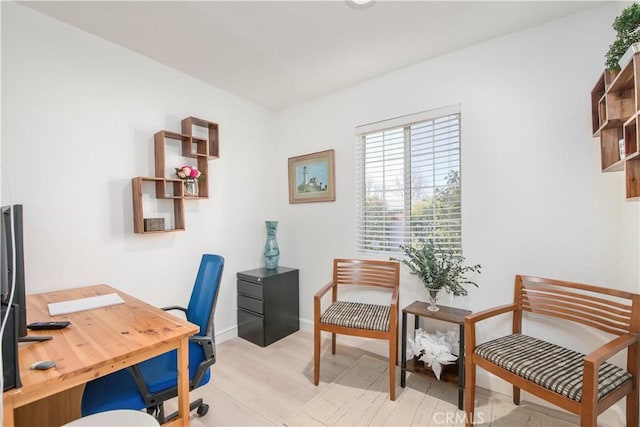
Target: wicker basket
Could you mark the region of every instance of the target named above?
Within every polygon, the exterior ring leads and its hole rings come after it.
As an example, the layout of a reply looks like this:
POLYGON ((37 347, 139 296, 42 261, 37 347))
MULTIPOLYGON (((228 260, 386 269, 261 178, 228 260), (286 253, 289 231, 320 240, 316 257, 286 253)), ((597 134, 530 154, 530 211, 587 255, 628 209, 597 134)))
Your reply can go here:
POLYGON ((164 231, 165 229, 164 218, 145 218, 144 221, 144 230, 145 232, 156 231, 164 231))

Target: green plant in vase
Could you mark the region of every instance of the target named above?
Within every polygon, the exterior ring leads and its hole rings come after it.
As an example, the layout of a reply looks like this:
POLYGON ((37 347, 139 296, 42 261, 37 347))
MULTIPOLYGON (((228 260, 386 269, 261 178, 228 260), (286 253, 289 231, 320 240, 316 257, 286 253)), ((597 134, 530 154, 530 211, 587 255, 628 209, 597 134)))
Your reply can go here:
POLYGON ((442 290, 455 296, 462 296, 467 295, 466 285, 479 286, 467 277, 467 273, 481 273, 481 264, 467 266, 463 265, 466 258, 450 249, 440 248, 430 240, 417 245, 399 246, 406 257, 402 259, 390 258, 404 264, 409 268, 412 274, 417 276, 429 293, 430 311, 439 311, 436 304, 439 292, 442 290))
POLYGON ((616 38, 613 43, 609 46, 609 50, 606 54, 606 67, 610 70, 616 70, 620 69, 619 60, 632 45, 640 40, 640 4, 634 3, 621 11, 620 15, 615 18, 612 26, 616 33, 616 38))

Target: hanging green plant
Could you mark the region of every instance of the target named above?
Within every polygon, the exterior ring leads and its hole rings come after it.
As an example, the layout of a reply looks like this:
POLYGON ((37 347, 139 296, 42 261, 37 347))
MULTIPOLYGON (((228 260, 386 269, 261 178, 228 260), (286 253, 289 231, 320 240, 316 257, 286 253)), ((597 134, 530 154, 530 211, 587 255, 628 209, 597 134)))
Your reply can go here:
POLYGON ((640 40, 640 4, 634 3, 623 10, 620 15, 615 18, 612 26, 616 33, 616 40, 609 46, 609 50, 606 55, 606 67, 610 70, 616 70, 620 68, 619 61, 630 46, 640 40))

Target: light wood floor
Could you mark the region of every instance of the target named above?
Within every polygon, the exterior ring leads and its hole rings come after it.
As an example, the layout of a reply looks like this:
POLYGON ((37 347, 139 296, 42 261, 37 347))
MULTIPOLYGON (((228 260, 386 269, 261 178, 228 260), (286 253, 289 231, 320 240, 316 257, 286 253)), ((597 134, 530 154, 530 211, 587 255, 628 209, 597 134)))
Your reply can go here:
MULTIPOLYGON (((195 427, 208 426, 281 426, 289 418, 298 412, 300 408, 364 354, 372 354, 360 349, 340 345, 338 337, 338 350, 335 356, 330 354, 323 355, 321 366, 321 381, 318 387, 313 385, 313 338, 310 332, 299 331, 263 348, 240 338, 235 338, 217 345, 217 360, 212 369, 212 379, 210 383, 190 393, 192 397, 202 397, 210 406, 209 412, 205 417, 192 416, 191 425, 195 427)), ((323 352, 329 343, 326 339, 323 344, 323 352)))
POLYGON ((192 414, 191 425, 195 427, 210 426, 281 426, 288 419, 294 415, 310 400, 364 354, 380 357, 361 349, 340 344, 340 336, 338 336, 338 347, 336 355, 330 354, 328 334, 322 345, 320 385, 316 387, 312 384, 313 372, 313 337, 311 332, 299 331, 264 348, 255 345, 241 338, 234 338, 217 346, 217 361, 212 370, 212 379, 210 383, 190 393, 192 398, 201 397, 210 405, 209 413, 203 417, 192 414))

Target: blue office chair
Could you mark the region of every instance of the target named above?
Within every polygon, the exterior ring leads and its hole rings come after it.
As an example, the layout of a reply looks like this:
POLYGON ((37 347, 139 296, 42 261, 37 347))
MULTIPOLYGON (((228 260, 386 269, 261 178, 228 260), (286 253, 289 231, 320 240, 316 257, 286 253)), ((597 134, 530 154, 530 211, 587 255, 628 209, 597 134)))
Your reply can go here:
MULTIPOLYGON (((145 409, 163 424, 175 417, 177 413, 164 416, 164 402, 177 396, 177 352, 174 350, 138 364, 87 383, 83 395, 81 408, 82 416, 115 409, 145 409)), ((220 283, 224 265, 224 258, 217 255, 204 254, 202 259, 187 309, 177 306, 166 307, 162 310, 181 310, 186 314, 187 320, 200 326, 199 334, 189 338, 189 389, 192 390, 207 383, 210 379, 210 368, 215 362, 215 338, 213 320, 220 283)), ((203 416, 208 412, 209 406, 199 399, 190 403, 190 411, 197 409, 198 415, 203 416)))

